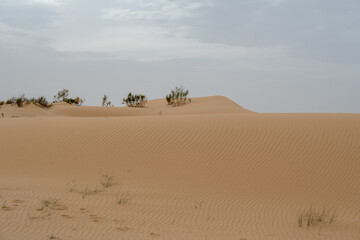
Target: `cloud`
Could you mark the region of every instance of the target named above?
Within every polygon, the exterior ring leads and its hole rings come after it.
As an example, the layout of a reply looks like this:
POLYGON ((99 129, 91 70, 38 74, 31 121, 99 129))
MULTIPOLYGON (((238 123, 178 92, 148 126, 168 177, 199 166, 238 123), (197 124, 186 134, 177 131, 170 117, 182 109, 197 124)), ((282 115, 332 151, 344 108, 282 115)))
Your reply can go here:
POLYGON ((61 0, 29 0, 29 2, 28 0, 29 4, 42 4, 55 6, 59 6, 63 4, 64 2, 61 0))
POLYGON ((2 0, 2 3, 0 3, 4 6, 16 6, 37 5, 43 5, 54 6, 58 7, 64 4, 66 0, 2 0))
POLYGON ((102 10, 102 15, 103 19, 109 19, 126 21, 133 20, 140 20, 138 19, 146 20, 150 20, 165 19, 170 20, 179 19, 192 16, 194 10, 204 7, 210 7, 214 5, 212 1, 208 1, 196 2, 187 0, 183 1, 176 0, 172 1, 168 0, 157 0, 153 1, 135 0, 123 0, 117 2, 122 6, 118 7, 106 8, 102 10))
POLYGON ((153 61, 175 59, 210 59, 235 60, 239 61, 247 59, 255 59, 268 60, 269 57, 273 58, 277 57, 282 59, 282 49, 278 48, 249 48, 238 46, 231 46, 222 44, 210 43, 204 43, 197 40, 186 37, 187 33, 187 29, 174 29, 170 31, 166 29, 158 27, 138 27, 116 27, 103 29, 92 33, 81 33, 76 36, 70 35, 66 37, 62 36, 57 36, 51 46, 55 50, 60 52, 77 53, 83 52, 102 53, 107 53, 113 58, 126 60, 149 61, 153 61))

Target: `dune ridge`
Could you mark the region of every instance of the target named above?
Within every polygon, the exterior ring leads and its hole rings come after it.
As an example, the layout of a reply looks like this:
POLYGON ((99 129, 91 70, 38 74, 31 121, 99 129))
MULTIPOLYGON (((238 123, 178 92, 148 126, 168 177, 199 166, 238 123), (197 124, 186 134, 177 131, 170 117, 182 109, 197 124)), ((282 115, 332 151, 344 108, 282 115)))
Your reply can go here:
POLYGON ((253 112, 242 107, 225 97, 221 96, 212 96, 210 97, 206 97, 192 98, 192 103, 177 107, 168 106, 165 99, 157 99, 148 101, 148 103, 145 108, 112 107, 82 106, 76 106, 65 103, 55 103, 51 108, 47 109, 35 106, 34 104, 25 104, 25 106, 20 108, 14 104, 11 106, 6 105, 0 108, 0 112, 4 113, 5 117, 42 117, 47 116, 54 117, 52 116, 75 117, 115 117, 136 116, 159 115, 174 115, 197 114, 211 114, 234 113, 253 113, 253 112))
POLYGON ((92 117, 97 110, 75 107, 67 112, 59 112, 52 117, 39 116, 31 118, 10 118, 0 119, 0 202, 9 206, 9 210, 0 209, 0 239, 47 239, 52 234, 62 239, 271 239, 360 239, 360 162, 360 114, 251 114, 221 97, 196 101, 182 108, 165 109, 163 115, 155 114, 163 104, 159 101, 149 102, 149 109, 137 109, 126 117, 92 117), (334 223, 309 228, 297 226, 297 217, 300 211, 311 207, 337 210, 334 223), (83 197, 79 192, 69 192, 69 185, 74 181, 79 189, 102 187, 98 179, 105 174, 113 176, 116 184, 99 193, 83 197), (68 209, 51 211, 51 216, 46 216, 46 210, 38 211, 41 199, 57 198, 68 209), (128 202, 119 205, 117 201, 123 196, 129 196, 128 202), (79 110, 86 112, 72 113, 79 110))

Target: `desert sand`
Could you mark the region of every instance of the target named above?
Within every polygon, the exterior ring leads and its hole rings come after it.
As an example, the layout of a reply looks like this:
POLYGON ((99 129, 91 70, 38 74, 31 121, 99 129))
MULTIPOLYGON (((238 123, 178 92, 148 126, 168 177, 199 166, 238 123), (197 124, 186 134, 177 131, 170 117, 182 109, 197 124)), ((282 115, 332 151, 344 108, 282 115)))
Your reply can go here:
POLYGON ((224 96, 193 98, 192 103, 178 107, 169 107, 164 99, 150 101, 145 109, 136 109, 121 107, 103 107, 73 106, 63 103, 55 104, 51 109, 43 109, 30 104, 22 108, 6 105, 0 107, 0 113, 4 113, 4 118, 0 118, 0 240, 23 240, 60 239, 64 240, 135 239, 213 240, 298 239, 360 239, 360 114, 268 114, 256 113, 241 107, 224 96), (334 221, 320 223, 314 226, 299 225, 299 216, 310 208, 333 211, 334 221))

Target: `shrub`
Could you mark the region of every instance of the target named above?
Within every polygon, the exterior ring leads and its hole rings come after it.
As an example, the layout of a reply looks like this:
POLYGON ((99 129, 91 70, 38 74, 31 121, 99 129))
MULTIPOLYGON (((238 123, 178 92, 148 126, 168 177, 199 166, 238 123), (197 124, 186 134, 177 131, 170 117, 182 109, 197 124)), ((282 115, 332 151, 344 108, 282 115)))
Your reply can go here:
POLYGON ((189 91, 188 90, 184 90, 182 86, 180 87, 176 87, 175 89, 171 90, 170 94, 165 97, 167 101, 168 105, 174 106, 174 107, 186 104, 187 102, 191 102, 191 99, 187 97, 189 93, 189 91))
POLYGON ((106 95, 104 95, 102 101, 102 106, 104 107, 108 107, 108 106, 112 107, 113 106, 111 102, 112 101, 108 101, 108 96, 106 95))
POLYGON ((52 104, 47 101, 46 97, 42 96, 36 99, 34 98, 33 97, 30 101, 36 105, 41 107, 48 108, 52 106, 52 104))
POLYGON ((0 101, 0 106, 4 105, 6 103, 4 101, 0 101))
POLYGON ((129 93, 127 97, 123 99, 123 105, 124 103, 129 107, 145 107, 146 102, 147 104, 147 99, 145 95, 139 94, 135 94, 129 93))
POLYGON ((58 92, 57 95, 54 96, 54 102, 64 102, 68 96, 69 94, 69 90, 64 88, 64 89, 58 92))
POLYGON ((28 103, 29 103, 29 100, 25 98, 25 94, 21 94, 18 98, 15 99, 15 103, 16 103, 18 107, 22 107, 25 102, 28 103))
POLYGON ((78 97, 74 98, 68 98, 64 99, 63 103, 64 102, 69 103, 69 104, 73 104, 79 106, 83 104, 85 100, 78 97))
POLYGON ((74 98, 68 98, 69 94, 69 90, 68 89, 64 89, 60 91, 54 97, 54 103, 57 102, 65 102, 71 104, 77 105, 78 106, 82 105, 85 101, 85 100, 78 97, 74 98))
POLYGON ((8 99, 6 102, 6 104, 13 104, 14 103, 13 99, 8 99))

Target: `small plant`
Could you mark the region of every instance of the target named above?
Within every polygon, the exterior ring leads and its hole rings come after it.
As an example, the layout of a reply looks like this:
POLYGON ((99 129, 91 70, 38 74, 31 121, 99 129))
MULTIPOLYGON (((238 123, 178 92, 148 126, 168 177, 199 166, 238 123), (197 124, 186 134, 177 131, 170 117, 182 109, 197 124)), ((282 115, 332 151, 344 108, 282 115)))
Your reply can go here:
POLYGON ((318 210, 311 208, 309 210, 303 211, 298 214, 297 222, 299 227, 303 227, 301 226, 305 225, 308 227, 312 226, 316 226, 320 224, 330 224, 334 221, 336 214, 332 209, 327 210, 323 209, 322 210, 318 210))
POLYGON ((191 102, 191 99, 187 97, 189 93, 189 91, 187 90, 183 90, 185 89, 181 86, 182 87, 176 87, 175 89, 171 90, 170 94, 165 97, 168 104, 169 105, 174 106, 174 107, 186 104, 187 102, 191 102))
POLYGON ((135 94, 129 93, 127 97, 123 99, 123 104, 125 104, 129 107, 145 107, 146 103, 147 103, 147 99, 145 95, 139 94, 135 94))
POLYGON ((41 208, 39 210, 49 209, 52 210, 63 210, 67 209, 67 207, 61 204, 59 200, 55 199, 44 199, 46 200, 41 200, 41 208))
POLYGON ((101 185, 105 188, 108 188, 113 186, 117 184, 115 181, 113 176, 110 176, 106 174, 104 175, 102 175, 100 179, 100 181, 101 185))
POLYGON ((8 206, 6 201, 5 200, 2 204, 2 205, 1 209, 4 210, 10 210, 12 209, 8 206))
POLYGON ((47 237, 50 239, 60 239, 57 237, 53 234, 47 237))
POLYGON ((70 184, 68 184, 68 188, 69 192, 74 192, 78 193, 82 195, 82 198, 84 198, 89 195, 92 195, 103 192, 104 190, 105 189, 100 189, 96 187, 95 188, 91 188, 88 186, 87 186, 83 189, 79 189, 75 181, 71 181, 73 182, 70 184))
POLYGON ((102 101, 102 106, 105 107, 113 107, 113 106, 111 102, 112 101, 108 101, 108 96, 106 95, 104 95, 102 101))
POLYGON ((54 212, 50 211, 46 213, 42 213, 38 215, 29 215, 28 213, 28 218, 31 220, 40 219, 44 219, 52 216, 54 214, 52 213, 54 212))
POLYGON ((120 205, 128 203, 131 199, 131 197, 129 193, 124 193, 120 194, 118 193, 116 197, 116 202, 120 205))
POLYGON ((4 105, 6 103, 4 101, 0 101, 0 106, 4 105))

